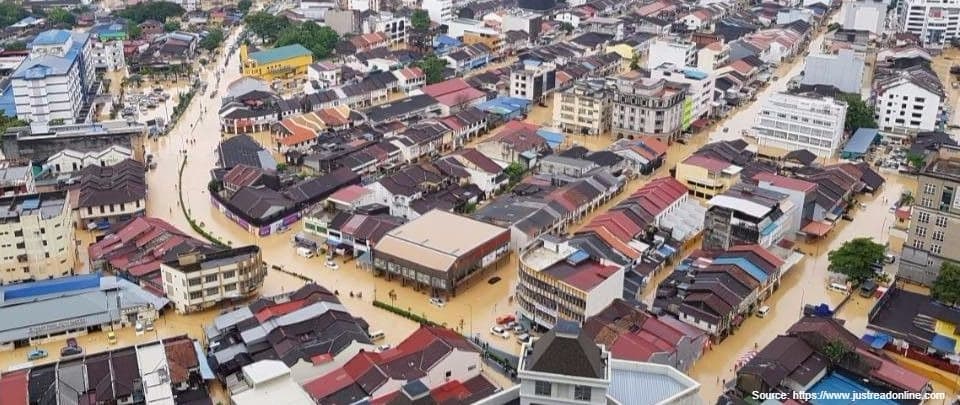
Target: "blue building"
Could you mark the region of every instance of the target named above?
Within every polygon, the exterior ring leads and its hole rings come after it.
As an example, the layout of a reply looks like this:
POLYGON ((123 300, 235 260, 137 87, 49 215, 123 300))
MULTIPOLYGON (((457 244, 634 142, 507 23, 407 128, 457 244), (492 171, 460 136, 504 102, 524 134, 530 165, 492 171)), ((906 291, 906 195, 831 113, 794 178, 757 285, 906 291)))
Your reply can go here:
POLYGON ((506 121, 516 119, 520 119, 530 110, 531 101, 522 98, 501 96, 489 101, 483 103, 478 106, 479 109, 502 117, 506 121))

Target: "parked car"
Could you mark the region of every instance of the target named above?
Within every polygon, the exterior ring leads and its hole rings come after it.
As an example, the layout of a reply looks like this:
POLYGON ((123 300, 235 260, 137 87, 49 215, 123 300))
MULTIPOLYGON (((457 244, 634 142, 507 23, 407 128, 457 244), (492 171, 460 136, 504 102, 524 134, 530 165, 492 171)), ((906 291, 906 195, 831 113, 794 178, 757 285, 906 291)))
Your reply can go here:
POLYGON ((392 347, 391 346, 390 344, 382 344, 376 347, 378 352, 383 352, 388 350, 392 347))
POLYGON ((331 260, 327 260, 329 261, 326 261, 325 266, 329 269, 333 270, 337 270, 339 266, 338 265, 337 263, 331 260))
POLYGON ((83 353, 83 349, 77 346, 68 346, 63 347, 60 351, 60 356, 63 357, 74 356, 79 355, 83 353))
POLYGON ((505 324, 516 320, 515 316, 511 314, 508 314, 500 316, 496 319, 496 324, 505 324))
POLYGON ((526 333, 517 336, 517 341, 521 344, 523 344, 530 343, 531 339, 531 335, 530 335, 526 333))
POLYGON ((154 331, 154 325, 153 321, 146 321, 145 324, 145 330, 148 331, 154 331))
POLYGON ((107 338, 108 342, 110 345, 114 345, 117 344, 117 337, 115 332, 112 331, 107 334, 107 338))
POLYGON ((445 306, 445 302, 442 298, 436 297, 432 297, 429 299, 429 303, 440 308, 444 307, 445 306))
POLYGON ((34 348, 28 353, 27 360, 30 361, 46 358, 48 355, 47 351, 43 349, 39 348, 34 348))
POLYGON ((138 335, 143 333, 144 331, 144 326, 142 322, 143 321, 137 320, 135 324, 135 330, 138 335))
POLYGON ((490 333, 495 336, 498 336, 503 339, 509 339, 510 337, 510 333, 506 331, 503 327, 498 326, 494 326, 490 329, 490 333))

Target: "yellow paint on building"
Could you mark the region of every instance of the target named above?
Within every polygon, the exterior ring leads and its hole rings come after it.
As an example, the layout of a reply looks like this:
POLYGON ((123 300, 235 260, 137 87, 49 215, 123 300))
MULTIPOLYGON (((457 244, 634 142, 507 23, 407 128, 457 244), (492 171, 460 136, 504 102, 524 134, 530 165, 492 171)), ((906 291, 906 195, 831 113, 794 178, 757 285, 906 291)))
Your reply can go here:
POLYGON ((291 45, 283 47, 268 49, 256 52, 249 52, 248 47, 244 44, 240 49, 241 71, 244 76, 255 77, 268 82, 276 80, 305 78, 308 66, 313 62, 312 52, 300 45, 291 45))

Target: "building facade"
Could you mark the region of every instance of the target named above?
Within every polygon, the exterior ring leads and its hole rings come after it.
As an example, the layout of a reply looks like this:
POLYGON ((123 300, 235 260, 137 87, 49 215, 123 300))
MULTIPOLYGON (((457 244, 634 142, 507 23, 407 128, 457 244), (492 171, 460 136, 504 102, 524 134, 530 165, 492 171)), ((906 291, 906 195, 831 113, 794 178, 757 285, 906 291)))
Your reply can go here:
POLYGON ((681 128, 686 131, 694 120, 711 117, 714 107, 715 76, 709 72, 690 67, 683 67, 666 64, 651 70, 651 79, 661 79, 687 86, 687 100, 685 104, 691 104, 692 110, 686 112, 687 105, 681 120, 681 128))
POLYGON ((833 157, 842 145, 844 138, 844 128, 847 109, 846 103, 829 97, 818 97, 779 93, 771 95, 762 105, 760 112, 757 116, 754 128, 760 147, 773 147, 789 151, 805 149, 821 157, 833 157))
POLYGON ((126 65, 123 49, 123 40, 101 40, 93 41, 91 58, 94 68, 107 71, 116 71, 124 69, 126 65))
POLYGON ((697 48, 695 43, 689 41, 667 38, 654 40, 650 47, 647 56, 647 61, 646 68, 651 69, 656 68, 664 64, 670 64, 681 67, 692 66, 697 66, 697 48))
POLYGON ((554 90, 556 86, 556 70, 557 66, 553 63, 534 60, 523 60, 523 70, 510 72, 510 96, 538 102, 543 101, 546 95, 554 90))
POLYGON ((423 0, 421 4, 421 8, 427 11, 431 21, 439 23, 454 19, 453 4, 452 0, 423 0))
POLYGON ((313 61, 313 53, 301 45, 296 44, 254 52, 248 52, 247 46, 240 46, 240 56, 242 63, 241 69, 244 76, 252 76, 269 82, 275 80, 301 78, 306 77, 308 67, 313 61))
POLYGON ((578 81, 571 87, 554 95, 553 114, 553 124, 564 132, 582 135, 602 135, 608 133, 611 127, 611 101, 612 91, 606 87, 605 83, 601 81, 578 81))
POLYGON ((42 280, 72 275, 77 258, 74 231, 71 221, 72 212, 67 191, 57 191, 45 193, 19 195, 0 198, 0 206, 4 207, 3 220, 0 226, 0 284, 42 280))
POLYGON ((950 146, 943 146, 929 161, 926 167, 919 172, 917 189, 914 193, 915 198, 907 238, 903 246, 899 268, 898 277, 927 286, 931 285, 938 275, 943 262, 960 262, 960 250, 953 248, 951 241, 960 240, 960 149, 950 146))
POLYGON ((791 202, 789 195, 742 183, 710 199, 705 218, 703 248, 709 250, 724 250, 741 245, 758 245, 766 249, 785 238, 792 240, 797 232, 799 221, 795 218, 801 214, 798 207, 791 202))
POLYGON ((99 90, 99 86, 95 82, 95 67, 91 60, 92 44, 89 34, 62 30, 53 30, 40 33, 30 45, 30 56, 11 74, 11 82, 18 119, 40 124, 55 122, 66 124, 83 123, 89 121, 92 109, 90 103, 99 90))
POLYGON ((927 67, 917 65, 902 69, 891 69, 877 73, 873 85, 873 97, 876 121, 882 132, 907 133, 915 133, 923 131, 935 131, 942 120, 941 109, 945 96, 943 86, 936 74, 927 67))
POLYGON ((692 104, 686 103, 687 87, 662 80, 639 77, 622 77, 617 80, 615 96, 613 97, 612 132, 618 136, 653 136, 664 142, 670 142, 680 134, 685 112, 692 113, 692 104))
POLYGON ((161 266, 165 295, 170 299, 178 313, 188 313, 211 307, 221 302, 242 299, 256 294, 262 285, 267 272, 266 266, 262 260, 259 247, 252 245, 208 254, 194 253, 182 255, 176 260, 165 262, 161 266))
POLYGON ((379 32, 387 34, 390 39, 391 46, 398 46, 408 43, 410 24, 409 17, 388 12, 381 12, 367 19, 364 31, 366 33, 379 32))
POLYGON ((942 48, 960 36, 960 1, 954 0, 905 0, 898 2, 899 31, 918 35, 924 47, 931 48, 942 48))

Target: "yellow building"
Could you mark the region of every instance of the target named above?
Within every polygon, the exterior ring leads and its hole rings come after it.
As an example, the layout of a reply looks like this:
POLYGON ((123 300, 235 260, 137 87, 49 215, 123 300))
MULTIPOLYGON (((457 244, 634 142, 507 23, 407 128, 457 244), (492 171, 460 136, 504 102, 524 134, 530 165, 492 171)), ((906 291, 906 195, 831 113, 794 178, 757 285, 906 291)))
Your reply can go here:
POLYGON ((725 161, 703 156, 694 155, 687 158, 676 165, 675 178, 686 186, 695 197, 709 199, 723 192, 733 185, 739 182, 741 167, 725 161))
POLYGON ((500 55, 503 47, 503 40, 501 34, 491 29, 484 28, 480 29, 472 29, 464 30, 463 37, 463 43, 466 45, 470 45, 479 43, 483 44, 489 48, 493 55, 500 55))
POLYGON ((274 80, 285 79, 305 78, 308 66, 313 62, 312 52, 301 45, 297 44, 248 53, 247 45, 240 46, 240 55, 243 75, 255 77, 269 82, 274 80))

